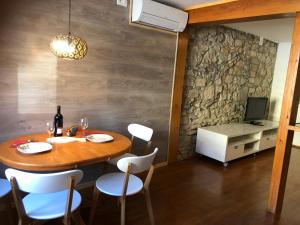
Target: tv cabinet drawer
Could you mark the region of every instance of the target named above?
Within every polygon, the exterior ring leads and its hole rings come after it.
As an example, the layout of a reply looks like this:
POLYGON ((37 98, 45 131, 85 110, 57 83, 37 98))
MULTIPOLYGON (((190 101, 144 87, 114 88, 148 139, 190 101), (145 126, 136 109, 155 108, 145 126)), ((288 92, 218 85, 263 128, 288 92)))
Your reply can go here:
POLYGON ((244 145, 242 144, 230 144, 232 145, 228 145, 226 152, 226 154, 225 161, 229 161, 240 157, 243 155, 244 151, 244 145))
POLYGON ((274 147, 276 144, 276 135, 266 135, 268 136, 264 136, 261 138, 260 145, 260 150, 263 150, 274 147))

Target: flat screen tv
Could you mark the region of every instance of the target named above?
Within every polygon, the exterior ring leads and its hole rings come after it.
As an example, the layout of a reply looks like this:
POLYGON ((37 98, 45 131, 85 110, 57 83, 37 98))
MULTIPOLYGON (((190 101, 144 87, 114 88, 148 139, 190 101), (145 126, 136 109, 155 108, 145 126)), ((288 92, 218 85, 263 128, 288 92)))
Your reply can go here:
POLYGON ((266 115, 266 111, 268 100, 268 98, 266 97, 248 97, 244 121, 251 123, 251 124, 260 125, 260 123, 258 122, 255 121, 265 119, 266 115))

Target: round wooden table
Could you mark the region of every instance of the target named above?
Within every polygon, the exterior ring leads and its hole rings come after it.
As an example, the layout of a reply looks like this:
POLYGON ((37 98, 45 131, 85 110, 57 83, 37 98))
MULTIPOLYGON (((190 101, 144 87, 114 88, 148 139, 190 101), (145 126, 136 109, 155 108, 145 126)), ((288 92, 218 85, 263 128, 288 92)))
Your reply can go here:
POLYGON ((23 154, 17 151, 16 147, 11 146, 15 140, 28 140, 45 142, 49 134, 43 133, 26 135, 17 137, 6 141, 0 144, 0 162, 1 162, 9 167, 23 170, 36 171, 44 171, 67 170, 77 168, 81 166, 92 164, 104 161, 122 154, 128 151, 131 146, 131 142, 127 137, 117 133, 108 131, 97 131, 94 133, 102 133, 110 135, 115 139, 111 142, 101 143, 84 142, 56 143, 52 144, 53 147, 51 151, 35 154, 23 154))

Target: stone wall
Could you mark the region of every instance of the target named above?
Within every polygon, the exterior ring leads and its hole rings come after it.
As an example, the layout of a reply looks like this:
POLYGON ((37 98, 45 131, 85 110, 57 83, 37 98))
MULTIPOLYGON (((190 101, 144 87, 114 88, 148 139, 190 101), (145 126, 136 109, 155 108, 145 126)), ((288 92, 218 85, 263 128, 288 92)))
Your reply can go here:
POLYGON ((187 158, 194 154, 197 129, 199 127, 242 121, 244 116, 247 96, 257 96, 270 97, 271 87, 276 56, 277 48, 278 44, 264 39, 263 45, 259 45, 259 37, 222 26, 192 26, 189 31, 190 38, 185 78, 180 134, 180 147, 178 157, 180 159, 187 158))

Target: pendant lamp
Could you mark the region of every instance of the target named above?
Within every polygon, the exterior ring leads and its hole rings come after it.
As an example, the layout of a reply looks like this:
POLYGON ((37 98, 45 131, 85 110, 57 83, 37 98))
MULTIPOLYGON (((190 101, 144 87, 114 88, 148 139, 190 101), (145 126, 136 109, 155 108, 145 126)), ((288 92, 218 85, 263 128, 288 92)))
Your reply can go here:
POLYGON ((53 38, 51 42, 50 43, 50 48, 53 54, 60 58, 65 59, 75 60, 82 59, 87 53, 87 49, 88 49, 86 41, 81 38, 78 36, 71 35, 70 29, 71 25, 71 0, 69 0, 69 23, 68 27, 69 31, 68 34, 60 34, 53 38))

